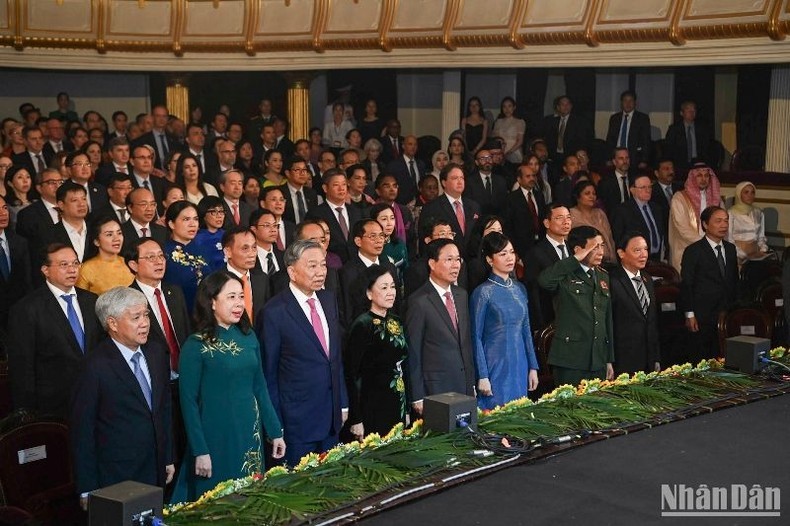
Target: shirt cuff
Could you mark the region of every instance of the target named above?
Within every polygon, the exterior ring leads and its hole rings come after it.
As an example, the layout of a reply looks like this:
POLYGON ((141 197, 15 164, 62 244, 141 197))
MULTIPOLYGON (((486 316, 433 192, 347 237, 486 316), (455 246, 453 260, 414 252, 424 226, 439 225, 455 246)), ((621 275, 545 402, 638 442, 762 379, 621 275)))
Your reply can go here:
POLYGON ((349 412, 349 408, 345 407, 347 408, 342 408, 341 411, 342 412, 346 413, 349 412))
POLYGON ((687 319, 690 318, 694 318, 695 316, 694 312, 692 311, 687 311, 689 312, 685 312, 685 316, 687 319))
POLYGON ((423 401, 423 399, 418 399, 420 400, 416 400, 412 402, 412 405, 421 404, 423 401))

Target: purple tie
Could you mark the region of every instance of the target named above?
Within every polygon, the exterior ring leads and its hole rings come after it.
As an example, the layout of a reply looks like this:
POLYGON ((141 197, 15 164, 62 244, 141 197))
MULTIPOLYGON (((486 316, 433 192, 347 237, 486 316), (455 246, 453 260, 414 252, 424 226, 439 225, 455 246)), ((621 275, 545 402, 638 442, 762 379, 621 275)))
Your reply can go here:
POLYGON ((445 305, 451 320, 456 331, 458 331, 458 326, 457 313, 452 295, 450 291, 444 293, 445 299, 445 305))
POLYGON ((320 317, 317 311, 315 303, 317 299, 313 298, 309 298, 307 302, 310 308, 310 314, 312 326, 315 333, 327 357, 329 357, 329 352, 320 317))

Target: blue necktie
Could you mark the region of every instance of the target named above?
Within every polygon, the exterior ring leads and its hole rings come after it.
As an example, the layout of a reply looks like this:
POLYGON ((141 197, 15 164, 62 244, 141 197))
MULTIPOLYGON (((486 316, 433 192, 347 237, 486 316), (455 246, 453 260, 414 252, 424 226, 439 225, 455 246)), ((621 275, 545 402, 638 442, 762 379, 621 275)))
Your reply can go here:
POLYGON ((74 295, 68 294, 64 294, 60 297, 67 303, 67 315, 69 324, 73 331, 82 352, 85 353, 85 338, 84 331, 80 323, 79 318, 72 302, 74 295))
POLYGON ((149 408, 149 411, 152 407, 151 394, 151 388, 142 370, 139 362, 142 355, 142 351, 136 351, 133 355, 131 359, 133 363, 133 369, 134 375, 141 388, 143 394, 149 408))
POLYGON ((642 208, 644 216, 649 228, 651 240, 651 254, 657 254, 660 249, 660 241, 655 223, 654 223, 651 212, 647 204, 644 204, 642 208))
POLYGON ((620 134, 619 141, 619 147, 627 147, 627 142, 628 120, 628 114, 624 114, 623 116, 620 134))
POLYGON ((3 278, 7 280, 10 274, 10 266, 9 261, 8 254, 5 250, 4 245, 4 240, 0 238, 0 274, 3 278))

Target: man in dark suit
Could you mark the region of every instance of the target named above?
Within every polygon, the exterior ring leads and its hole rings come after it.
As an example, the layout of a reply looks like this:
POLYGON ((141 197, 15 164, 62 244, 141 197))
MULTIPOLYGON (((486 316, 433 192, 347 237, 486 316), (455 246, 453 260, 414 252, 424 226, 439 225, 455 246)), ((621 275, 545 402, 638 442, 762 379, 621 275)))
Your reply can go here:
POLYGON ((629 231, 639 232, 648 242, 649 258, 655 261, 662 260, 667 248, 667 234, 666 227, 667 221, 664 210, 650 200, 654 187, 650 178, 646 175, 641 175, 632 179, 630 189, 631 199, 619 205, 610 216, 612 234, 616 244, 619 244, 620 239, 629 231))
POLYGON ((142 292, 126 287, 116 287, 104 293, 96 302, 96 314, 109 335, 85 361, 85 367, 77 383, 71 409, 71 433, 77 490, 83 498, 83 506, 87 507, 87 492, 128 480, 162 487, 171 482, 175 472, 172 447, 171 398, 167 355, 160 344, 147 341, 150 325, 147 300, 142 292))
POLYGON ((385 169, 385 173, 391 174, 396 176, 399 187, 398 203, 406 205, 415 199, 418 192, 417 190, 419 182, 426 173, 426 169, 425 164, 421 160, 417 158, 417 137, 410 135, 404 138, 401 156, 393 159, 388 162, 385 169))
POLYGON ((681 104, 680 115, 680 120, 670 125, 666 132, 665 143, 665 153, 674 163, 675 168, 684 170, 690 168, 694 159, 702 160, 712 167, 717 167, 717 160, 712 158, 712 135, 707 127, 696 121, 697 109, 696 103, 692 101, 685 101, 681 104))
POLYGON ((664 213, 666 231, 668 231, 669 215, 672 196, 683 189, 683 184, 674 180, 675 175, 674 168, 674 163, 669 159, 664 158, 658 161, 654 170, 655 181, 651 195, 651 201, 661 207, 664 213))
POLYGON ((465 186, 465 176, 461 166, 454 163, 448 163, 440 173, 440 181, 446 193, 423 206, 419 219, 420 231, 429 220, 436 220, 440 219, 449 223, 456 234, 455 241, 462 255, 466 255, 469 242, 475 229, 475 225, 480 218, 480 209, 478 204, 470 199, 461 199, 465 186))
POLYGON ((64 140, 65 136, 65 131, 64 121, 55 117, 50 117, 47 121, 46 127, 48 135, 47 140, 43 147, 45 154, 51 158, 55 156, 55 154, 61 151, 69 151, 73 146, 69 142, 64 140))
POLYGON ((557 262, 539 275, 538 282, 541 287, 555 294, 557 298, 555 323, 556 329, 548 361, 552 368, 555 384, 560 385, 564 384, 577 385, 584 379, 612 379, 614 357, 611 298, 608 273, 599 266, 604 255, 603 238, 597 229, 585 225, 575 227, 570 231, 566 244, 572 256, 557 262))
POLYGON ((152 192, 143 188, 138 188, 128 193, 126 201, 130 219, 121 225, 122 232, 124 236, 124 252, 130 249, 136 240, 143 238, 152 238, 164 247, 168 236, 167 229, 153 221, 155 216, 157 203, 152 192))
MULTIPOLYGON (((307 219, 296 227, 294 240, 308 240, 316 242, 326 249, 326 233, 323 223, 318 220, 307 219)), ((341 293, 339 270, 327 265, 327 272, 324 285, 324 289, 335 293, 340 299, 341 293)), ((285 287, 278 283, 278 289, 273 292, 276 293, 284 289, 285 287)), ((287 273, 283 272, 285 279, 285 285, 287 288, 288 282, 288 278, 287 273)), ((282 263, 282 254, 279 254, 280 260, 282 263)))
POLYGON ((474 366, 467 292, 455 285, 461 265, 461 257, 457 247, 450 239, 437 239, 427 246, 427 256, 430 269, 430 280, 408 297, 405 325, 409 343, 408 359, 409 392, 414 412, 422 414, 424 397, 449 392, 456 392, 470 396, 474 396, 475 371, 474 366))
POLYGON ((617 252, 621 264, 610 271, 610 280, 614 336, 615 374, 627 373, 632 374, 638 371, 660 371, 658 315, 660 307, 657 303, 652 278, 643 272, 648 259, 649 248, 646 239, 637 232, 629 232, 617 241, 617 252))
POLYGON ((245 300, 245 309, 252 322, 257 319, 264 305, 271 295, 268 275, 262 271, 255 269, 257 258, 255 235, 247 228, 236 226, 225 231, 222 240, 223 249, 226 259, 228 272, 236 276, 242 281, 245 300))
POLYGON ((482 215, 501 215, 505 213, 506 201, 509 190, 505 177, 493 171, 492 157, 488 149, 482 147, 475 155, 475 163, 477 168, 467 178, 463 196, 476 202, 480 205, 482 215))
POLYGON ((46 286, 36 289, 16 303, 9 316, 9 344, 7 349, 13 402, 15 410, 22 408, 65 418, 69 413, 69 402, 85 356, 93 351, 101 336, 101 330, 94 313, 96 295, 74 287, 79 274, 79 261, 73 248, 64 244, 52 244, 47 247, 46 258, 41 268, 46 280, 46 286))
MULTIPOLYGON (((148 145, 144 144, 133 148, 132 153, 132 183, 135 188, 143 188, 149 190, 153 193, 154 198, 160 207, 164 199, 167 185, 165 179, 159 177, 153 176, 154 170, 154 150, 148 145)), ((164 213, 163 209, 159 208, 159 213, 164 213)))
POLYGON ((323 175, 323 188, 327 201, 307 212, 307 218, 324 220, 329 226, 331 232, 329 250, 339 256, 344 263, 348 260, 354 251, 351 247, 351 227, 362 217, 359 208, 346 206, 347 182, 344 172, 339 169, 331 169, 323 175))
POLYGON ((8 228, 10 221, 10 215, 5 198, 0 197, 0 347, 4 347, 6 340, 6 330, 9 312, 12 305, 32 290, 31 263, 27 240, 16 234, 8 228))
POLYGON ((538 277, 543 271, 562 259, 569 257, 570 253, 566 244, 566 240, 572 226, 572 221, 569 209, 561 203, 553 203, 547 207, 542 221, 546 231, 546 235, 533 245, 523 258, 525 270, 523 279, 528 293, 529 303, 530 323, 533 330, 538 330, 543 328, 553 321, 555 316, 553 294, 539 286, 538 277))
MULTIPOLYGON (((320 179, 320 169, 318 164, 310 162, 311 154, 311 146, 309 141, 305 139, 296 140, 295 147, 295 155, 305 161, 305 167, 307 170, 307 175, 306 173, 307 180, 315 181, 320 179)), ((320 185, 314 185, 313 191, 318 192, 320 185)))
POLYGON ((537 181, 538 175, 530 166, 523 164, 518 169, 517 181, 520 187, 507 194, 504 213, 505 231, 512 241, 516 252, 524 262, 527 251, 538 241, 545 231, 542 220, 546 210, 543 193, 537 189, 537 181))
POLYGON ((203 177, 204 181, 217 187, 218 186, 221 173, 230 170, 235 166, 237 155, 236 149, 233 142, 225 138, 218 138, 213 143, 212 147, 214 151, 214 155, 211 163, 203 177))
POLYGON ((631 197, 629 190, 632 178, 629 178, 630 162, 629 151, 625 148, 616 148, 614 151, 612 161, 614 169, 612 173, 605 173, 598 184, 597 193, 598 197, 603 201, 607 215, 611 221, 612 216, 614 212, 620 204, 628 201, 631 197))
POLYGON ((276 245, 277 231, 277 222, 275 214, 267 209, 262 208, 252 212, 250 229, 254 234, 256 241, 256 257, 254 271, 265 273, 269 279, 270 296, 275 295, 288 287, 289 280, 283 258, 284 252, 278 249, 276 245))
POLYGON ((110 161, 102 164, 97 168, 95 176, 95 181, 109 187, 109 180, 113 174, 118 173, 132 174, 133 166, 129 161, 130 157, 130 147, 126 137, 117 137, 109 141, 109 145, 108 152, 110 157, 110 161))
POLYGON ((97 246, 90 241, 86 219, 88 215, 88 206, 85 188, 68 180, 57 189, 57 204, 61 214, 61 220, 51 227, 45 236, 45 245, 51 243, 62 243, 74 249, 78 256, 79 261, 84 262, 99 252, 97 246))
POLYGON ((704 358, 712 358, 722 355, 723 350, 719 348, 717 334, 717 324, 719 313, 726 310, 735 299, 738 273, 735 245, 725 240, 729 226, 729 216, 725 210, 717 206, 710 206, 701 212, 701 224, 706 236, 688 246, 683 253, 681 267, 681 293, 680 302, 686 317, 686 327, 690 330, 689 347, 689 360, 695 363, 704 358))
POLYGON ((390 119, 386 125, 386 134, 379 140, 382 144, 381 161, 385 166, 394 160, 400 158, 403 154, 403 149, 404 137, 400 136, 401 130, 401 122, 397 119, 390 119))
POLYGON ((271 299, 256 322, 256 332, 261 343, 264 371, 272 403, 284 427, 284 438, 288 446, 284 461, 293 467, 306 453, 326 451, 338 443, 339 432, 348 415, 348 398, 344 377, 341 353, 342 334, 335 295, 322 289, 325 277, 324 252, 319 243, 299 240, 286 249, 285 260, 290 281, 289 287, 271 299))
POLYGON ((48 157, 43 148, 45 140, 41 129, 35 126, 25 126, 22 131, 26 149, 26 151, 12 155, 11 159, 14 165, 20 165, 25 167, 31 177, 44 171, 49 165, 52 160, 52 156, 48 157))
MULTIPOLYGON (((36 187, 41 199, 20 210, 17 216, 16 233, 25 238, 28 242, 31 261, 31 268, 37 269, 41 260, 40 255, 53 227, 60 219, 57 207, 57 190, 63 183, 60 173, 55 169, 48 169, 43 172, 34 176, 36 187)), ((37 271, 32 277, 34 283, 43 285, 43 279, 37 271)))
MULTIPOLYGON (((383 250, 386 237, 380 224, 375 219, 363 219, 354 224, 352 234, 354 242, 358 248, 358 252, 346 262, 340 272, 340 279, 342 299, 342 312, 341 319, 345 328, 349 329, 356 318, 368 310, 370 303, 367 293, 368 284, 365 279, 365 269, 374 264, 386 267, 397 280, 397 271, 393 264, 380 256, 383 250)), ((398 315, 398 308, 396 304, 393 312, 398 315)))
MULTIPOLYGON (((405 298, 409 297, 418 289, 428 282, 430 271, 427 258, 425 255, 427 245, 437 239, 446 239, 453 240, 455 235, 450 224, 442 219, 426 222, 423 226, 424 230, 420 232, 422 248, 419 255, 411 260, 409 266, 406 270, 404 277, 405 298)), ((462 260, 456 284, 463 289, 468 290, 468 285, 466 265, 462 258, 462 260)))
POLYGON ((69 170, 72 182, 84 188, 86 193, 90 218, 96 218, 101 217, 110 210, 109 199, 106 187, 97 183, 91 182, 91 164, 88 155, 79 151, 75 151, 68 154, 65 160, 65 163, 69 170))
POLYGON ((567 155, 572 154, 581 149, 588 150, 593 138, 591 129, 587 122, 580 116, 572 113, 573 104, 568 96, 562 95, 554 99, 555 114, 544 117, 541 130, 549 150, 550 158, 557 163, 561 163, 567 155))
POLYGON ((290 140, 287 135, 287 123, 283 118, 276 117, 273 122, 275 135, 276 139, 275 148, 281 152, 284 159, 286 159, 294 155, 295 148, 293 141, 290 140))
POLYGON ((109 208, 104 215, 116 218, 121 225, 129 220, 129 212, 126 203, 128 195, 134 188, 129 175, 122 173, 115 173, 110 176, 108 183, 107 190, 109 201, 109 208))
POLYGON ((288 183, 282 189, 286 203, 283 218, 297 225, 306 218, 308 212, 318 206, 318 200, 316 191, 312 188, 306 186, 310 179, 310 173, 307 168, 308 162, 302 157, 294 156, 286 160, 284 167, 284 172, 288 183))
POLYGON ((610 116, 606 138, 607 145, 612 150, 618 147, 624 147, 628 149, 632 164, 636 168, 642 169, 647 168, 652 147, 650 119, 648 115, 635 109, 637 100, 636 93, 630 90, 626 90, 620 95, 621 111, 610 116))
POLYGON ((220 173, 218 182, 223 200, 222 204, 225 211, 225 217, 223 228, 228 229, 237 226, 248 228, 250 224, 250 217, 255 209, 245 201, 241 199, 244 190, 243 181, 243 175, 241 171, 233 169, 220 173))
POLYGON ((157 105, 152 108, 151 114, 153 121, 153 126, 150 132, 145 133, 132 142, 132 150, 142 145, 147 145, 153 150, 152 155, 152 168, 161 171, 161 175, 167 172, 167 168, 164 164, 164 161, 170 151, 181 149, 176 138, 167 133, 167 126, 169 117, 169 113, 166 106, 162 105, 157 105))

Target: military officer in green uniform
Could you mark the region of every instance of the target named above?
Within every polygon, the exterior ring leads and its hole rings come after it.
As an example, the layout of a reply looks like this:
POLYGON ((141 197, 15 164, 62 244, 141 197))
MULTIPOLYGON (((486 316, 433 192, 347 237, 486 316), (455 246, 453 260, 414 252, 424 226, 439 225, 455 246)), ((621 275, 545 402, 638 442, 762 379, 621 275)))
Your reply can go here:
POLYGON ((576 386, 583 379, 613 379, 613 365, 614 359, 611 300, 608 273, 599 266, 604 254, 604 241, 599 231, 591 226, 577 226, 570 231, 566 244, 573 256, 560 260, 540 274, 538 280, 539 285, 554 294, 556 303, 555 333, 548 358, 556 385, 569 384, 576 386))

